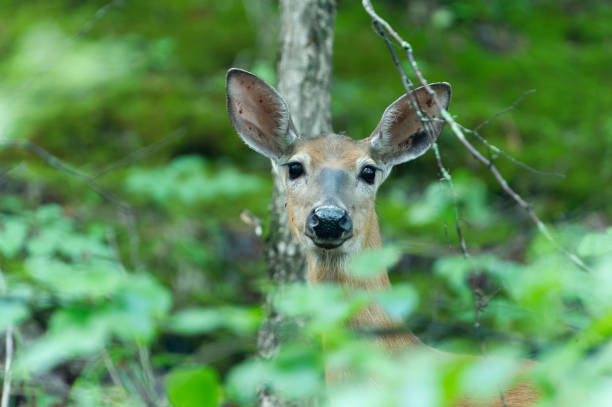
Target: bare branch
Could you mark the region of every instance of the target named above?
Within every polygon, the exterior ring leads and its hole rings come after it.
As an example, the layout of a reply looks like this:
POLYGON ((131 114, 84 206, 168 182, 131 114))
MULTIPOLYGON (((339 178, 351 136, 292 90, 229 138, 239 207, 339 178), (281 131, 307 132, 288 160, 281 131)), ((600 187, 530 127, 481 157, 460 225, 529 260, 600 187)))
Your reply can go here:
POLYGON ((509 111, 514 109, 525 97, 536 92, 535 88, 527 91, 525 91, 513 104, 506 108, 496 113, 490 118, 477 125, 474 129, 475 132, 479 131, 480 129, 494 120, 501 115, 509 111))
POLYGON ((503 156, 510 161, 516 165, 521 167, 531 172, 539 175, 548 176, 552 176, 560 178, 565 178, 565 174, 556 172, 549 172, 538 170, 532 167, 527 164, 516 159, 504 151, 494 145, 490 144, 487 140, 474 130, 469 129, 461 125, 459 125, 464 132, 472 134, 478 138, 481 142, 487 146, 487 148, 495 154, 499 154, 503 156))
POLYGON ((92 17, 88 19, 79 31, 71 37, 60 51, 56 53, 55 58, 45 66, 40 69, 18 88, 17 93, 19 93, 29 86, 39 77, 50 71, 53 66, 57 64, 60 59, 75 42, 89 32, 93 28, 96 23, 106 16, 109 12, 123 4, 125 0, 113 0, 108 3, 97 10, 92 17))
MULTIPOLYGON (((554 238, 545 223, 543 223, 527 202, 516 192, 512 189, 491 160, 484 157, 466 138, 462 130, 462 126, 459 125, 441 103, 436 93, 432 90, 419 68, 414 56, 411 45, 395 32, 391 26, 375 12, 370 0, 362 0, 362 4, 367 13, 388 32, 391 37, 401 45, 405 52, 411 67, 420 82, 431 96, 434 101, 440 110, 441 116, 449 125, 454 134, 473 156, 490 170, 496 180, 502 188, 518 205, 524 209, 540 231, 548 241, 552 243, 559 251, 563 253, 577 266, 586 271, 591 271, 589 267, 576 255, 565 248, 554 238)), ((401 76, 403 71, 402 66, 395 63, 401 76)), ((408 93, 411 87, 405 87, 408 93)), ((390 50, 393 55, 394 51, 391 46, 390 50)), ((398 61, 397 56, 394 61, 398 61)))
POLYGON ((130 165, 145 158, 154 153, 175 139, 183 136, 186 132, 184 128, 180 128, 149 145, 134 151, 123 157, 109 164, 92 176, 92 179, 97 179, 121 167, 130 165))
POLYGON ((146 382, 149 386, 149 390, 154 397, 156 397, 155 390, 156 384, 155 376, 151 365, 150 358, 148 349, 142 344, 139 342, 138 347, 139 362, 146 376, 146 382))
POLYGON ((553 176, 561 178, 565 178, 565 174, 554 172, 548 172, 537 170, 530 166, 516 159, 504 151, 494 145, 490 144, 486 139, 479 134, 479 130, 483 127, 488 124, 501 115, 513 109, 527 96, 536 92, 537 90, 533 89, 524 92, 516 101, 506 108, 501 110, 493 115, 492 117, 482 122, 472 130, 462 126, 461 127, 463 131, 475 135, 482 143, 486 145, 489 150, 496 154, 502 155, 513 163, 529 171, 539 175, 549 176, 553 176))
POLYGON ((114 385, 123 389, 126 390, 124 383, 122 381, 118 371, 113 362, 107 350, 105 349, 102 354, 103 360, 108 372, 111 379, 114 385))
POLYGON ((257 237, 261 237, 263 233, 263 221, 250 211, 248 209, 244 209, 240 214, 241 220, 247 225, 253 228, 254 232, 257 237))
POLYGON ((23 149, 42 159, 50 166, 76 178, 88 185, 92 189, 104 198, 115 204, 122 210, 128 213, 132 213, 132 207, 126 202, 110 191, 98 184, 94 178, 73 168, 69 165, 45 149, 26 140, 14 140, 0 139, 0 144, 6 145, 23 149))
MULTIPOLYGON (((2 395, 0 401, 0 407, 9 407, 11 389, 12 373, 12 363, 14 350, 13 347, 13 332, 14 328, 11 324, 8 328, 5 335, 5 352, 4 371, 2 389, 2 395)), ((2 269, 0 267, 0 293, 5 294, 7 289, 2 269)))
POLYGON ((4 374, 2 390, 2 399, 1 397, 0 407, 9 407, 10 394, 11 390, 12 370, 13 346, 13 327, 11 326, 6 330, 5 341, 5 353, 4 374))

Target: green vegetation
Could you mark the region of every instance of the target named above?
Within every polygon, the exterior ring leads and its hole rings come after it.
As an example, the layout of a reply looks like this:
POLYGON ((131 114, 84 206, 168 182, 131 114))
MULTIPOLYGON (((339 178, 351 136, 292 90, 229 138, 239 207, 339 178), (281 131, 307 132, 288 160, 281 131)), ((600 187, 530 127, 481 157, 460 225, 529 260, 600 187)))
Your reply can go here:
MULTIPOLYGON (((379 266, 390 266, 394 289, 383 294, 344 293, 337 287, 276 287, 266 279, 260 240, 239 217, 244 208, 265 220, 272 187, 268 162, 251 151, 235 136, 225 112, 224 75, 229 66, 240 66, 274 82, 277 12, 275 2, 226 0, 76 2, 65 0, 24 1, 2 0, 0 6, 0 363, 5 366, 4 334, 14 326, 15 354, 10 406, 213 406, 231 402, 252 405, 257 389, 270 388, 288 398, 326 398, 336 406, 442 406, 467 394, 486 396, 483 391, 511 381, 520 357, 539 360, 531 376, 543 389, 541 406, 608 406, 612 397, 612 205, 612 52, 612 7, 605 1, 494 0, 452 1, 377 1, 375 6, 411 42, 427 80, 451 82, 453 89, 452 113, 470 129, 507 107, 530 89, 538 90, 479 131, 488 141, 538 170, 565 173, 565 178, 534 174, 500 156, 495 161, 506 178, 533 206, 564 246, 580 254, 594 272, 582 272, 552 246, 492 178, 446 130, 440 140, 441 157, 454 178, 456 201, 440 178, 433 153, 397 169, 380 192, 377 208, 386 247, 360 256, 352 266, 363 277, 379 266), (425 353, 392 357, 372 347, 368 335, 345 329, 346 320, 374 300, 429 344, 455 353, 495 354, 496 360, 461 358, 448 363, 425 353), (267 311, 261 305, 268 295, 281 312, 300 318, 300 323, 281 329, 288 343, 272 361, 256 357, 257 330, 267 311), (323 365, 356 371, 348 381, 324 390, 323 365), (462 257, 455 231, 455 209, 471 256, 462 257), (475 316, 475 302, 483 306, 475 316)), ((337 20, 333 91, 334 129, 356 138, 368 136, 386 106, 402 93, 401 83, 382 40, 376 36, 359 2, 340 1, 337 20)))

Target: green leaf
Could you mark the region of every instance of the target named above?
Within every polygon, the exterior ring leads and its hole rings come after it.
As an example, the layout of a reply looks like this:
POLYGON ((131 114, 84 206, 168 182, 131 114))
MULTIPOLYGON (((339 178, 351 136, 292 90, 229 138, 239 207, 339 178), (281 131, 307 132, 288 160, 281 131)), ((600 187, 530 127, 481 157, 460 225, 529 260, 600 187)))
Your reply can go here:
POLYGON ((612 253, 612 228, 608 228, 604 234, 587 234, 582 240, 579 245, 578 250, 579 254, 583 256, 595 256, 607 254, 612 253))
POLYGON ((0 300, 0 335, 6 331, 9 326, 17 325, 25 320, 29 317, 30 313, 29 309, 23 304, 18 302, 13 302, 4 300, 0 300))
POLYGON ((115 308, 113 312, 113 318, 118 322, 114 324, 114 333, 126 341, 133 340, 148 342, 153 339, 158 326, 156 322, 166 317, 172 305, 172 299, 168 290, 148 274, 142 273, 141 274, 131 275, 118 292, 116 298, 115 308))
POLYGON ((431 17, 431 21, 433 26, 439 29, 447 29, 453 24, 454 20, 454 16, 452 12, 449 8, 443 7, 438 7, 434 12, 431 17))
POLYGON ((168 328, 174 332, 185 335, 192 335, 205 333, 220 329, 228 329, 238 334, 243 334, 253 332, 260 325, 261 319, 261 314, 258 309, 246 309, 230 307, 222 307, 220 308, 194 308, 182 310, 178 312, 170 318, 168 328))
POLYGON ((476 397, 487 398, 491 398, 498 394, 500 388, 508 388, 508 384, 517 370, 519 360, 509 357, 503 357, 498 354, 495 356, 491 356, 484 358, 474 359, 474 362, 465 368, 462 372, 461 384, 466 394, 476 397))
POLYGON ((345 321, 369 303, 366 293, 356 293, 349 295, 338 286, 321 284, 313 286, 306 286, 302 284, 295 284, 280 289, 275 293, 274 302, 275 308, 282 314, 293 317, 308 317, 310 322, 307 326, 311 331, 321 333, 338 327, 341 322, 345 321))
POLYGON ((36 340, 22 352, 18 354, 17 363, 17 370, 21 372, 32 372, 36 373, 43 372, 69 359, 93 354, 102 350, 110 338, 113 321, 107 317, 105 309, 95 311, 82 307, 60 309, 51 316, 49 332, 36 340))
POLYGON ((28 229, 27 225, 18 218, 11 217, 7 217, 0 220, 0 253, 9 258, 13 257, 22 249, 27 233, 28 229))
POLYGON ((366 249, 352 260, 351 265, 351 270, 355 276, 366 279, 376 276, 398 262, 402 253, 399 248, 392 246, 387 246, 382 248, 370 249, 366 249))
POLYGON ((390 290, 379 293, 376 297, 377 301, 383 308, 391 318, 402 320, 406 318, 416 307, 418 303, 418 295, 415 289, 411 285, 405 284, 395 284, 390 290))
POLYGON ((231 168, 222 169, 214 173, 207 168, 207 164, 201 157, 191 156, 185 156, 176 159, 168 166, 162 168, 146 169, 132 169, 126 181, 126 188, 133 193, 148 196, 163 206, 167 206, 174 202, 190 205, 206 202, 216 201, 220 199, 236 199, 244 195, 258 192, 265 184, 261 178, 251 175, 241 173, 231 168))
POLYGON ((112 295, 127 278, 114 262, 96 259, 81 263, 73 264, 46 257, 34 257, 29 259, 24 263, 28 274, 47 289, 62 297, 71 299, 80 298, 91 298, 95 299, 112 295))
POLYGON ((216 407, 219 399, 219 385, 217 376, 214 370, 208 367, 199 367, 197 368, 177 369, 171 372, 166 383, 166 391, 171 404, 175 407, 216 407))
POLYGON ((272 369, 270 365, 271 361, 254 358, 246 361, 232 368, 228 375, 227 382, 227 389, 229 394, 240 401, 247 403, 254 403, 257 396, 257 390, 269 382, 272 374, 272 369))

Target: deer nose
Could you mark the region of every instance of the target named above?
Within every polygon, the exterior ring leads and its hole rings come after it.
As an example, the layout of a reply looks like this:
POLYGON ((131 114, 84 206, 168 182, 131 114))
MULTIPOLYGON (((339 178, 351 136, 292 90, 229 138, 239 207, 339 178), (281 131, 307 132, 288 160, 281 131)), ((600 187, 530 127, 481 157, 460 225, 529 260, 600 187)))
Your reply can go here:
POLYGON ((306 234, 319 240, 336 240, 349 238, 352 233, 352 222, 346 210, 335 206, 326 205, 314 208, 309 215, 306 222, 306 234))

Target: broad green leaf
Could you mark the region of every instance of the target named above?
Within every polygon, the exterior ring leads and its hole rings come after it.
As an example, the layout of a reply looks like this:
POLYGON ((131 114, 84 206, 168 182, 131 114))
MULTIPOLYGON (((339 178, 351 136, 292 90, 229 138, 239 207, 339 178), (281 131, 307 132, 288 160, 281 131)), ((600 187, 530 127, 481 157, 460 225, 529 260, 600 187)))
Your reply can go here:
POLYGON ((283 314, 294 317, 306 317, 310 320, 307 328, 316 333, 321 333, 331 329, 336 329, 341 323, 349 318, 356 312, 368 304, 369 298, 363 293, 345 293, 340 286, 320 284, 315 286, 306 286, 302 284, 295 284, 280 289, 275 293, 274 300, 275 308, 283 314))
POLYGON ((323 390, 323 370, 321 354, 312 348, 294 344, 285 344, 275 358, 271 360, 252 359, 238 366, 231 371, 228 378, 228 390, 231 395, 245 402, 252 402, 256 396, 258 390, 264 386, 274 389, 274 392, 281 394, 283 398, 289 400, 309 398, 323 390))
POLYGON ((519 361, 511 357, 490 357, 476 358, 472 364, 463 370, 461 384, 466 394, 469 394, 475 397, 488 398, 495 397, 498 393, 500 388, 508 388, 508 384, 517 370, 519 361))
POLYGON ((261 178, 251 175, 241 173, 232 168, 223 169, 214 173, 208 169, 207 163, 201 157, 193 156, 185 156, 176 159, 166 167, 150 169, 132 169, 126 181, 126 188, 132 193, 145 195, 150 197, 160 205, 167 206, 174 202, 190 205, 222 199, 234 199, 259 191, 265 183, 261 178))
POLYGON ((148 274, 142 273, 141 274, 131 275, 117 292, 113 310, 113 317, 117 322, 114 326, 114 333, 123 339, 128 341, 135 340, 149 342, 154 336, 160 321, 166 317, 172 305, 172 299, 168 290, 148 274))
POLYGON ((395 284, 390 290, 379 293, 376 297, 377 302, 381 305, 386 312, 392 319, 403 320, 415 309, 418 303, 418 294, 412 285, 405 284, 395 284))
POLYGON ((0 253, 9 258, 14 257, 22 248, 28 231, 28 227, 21 219, 14 217, 5 217, 0 219, 0 253))
POLYGON ((62 297, 71 299, 82 298, 97 298, 106 297, 115 293, 120 286, 126 282, 127 278, 125 274, 121 272, 117 264, 110 261, 92 259, 86 262, 73 264, 47 257, 34 257, 28 259, 25 264, 27 273, 45 288, 62 297))
POLYGON ((48 225, 44 225, 41 230, 29 239, 27 243, 27 248, 30 254, 34 256, 50 256, 59 254, 75 260, 85 259, 90 257, 111 258, 113 254, 110 248, 106 245, 102 243, 99 239, 75 232, 70 222, 59 221, 48 225))
POLYGON ((261 319, 261 314, 258 309, 246 309, 227 307, 219 308, 197 308, 187 309, 179 311, 171 317, 168 323, 168 328, 174 332, 186 335, 200 334, 210 332, 219 329, 228 329, 236 333, 241 334, 253 332, 260 325, 261 319))
POLYGON ((579 254, 583 256, 597 256, 612 253, 612 228, 609 228, 605 233, 597 234, 587 234, 582 240, 579 245, 578 250, 579 254))
POLYGON ((216 407, 219 399, 219 385, 217 375, 214 370, 208 367, 199 367, 195 368, 186 368, 173 370, 169 375, 166 382, 166 392, 173 407, 216 407))
POLYGON ((40 223, 45 224, 50 224, 48 223, 59 221, 63 219, 62 210, 61 206, 54 204, 48 204, 40 207, 36 210, 35 216, 35 220, 40 223))
POLYGON ((0 300, 0 336, 11 326, 18 325, 29 317, 30 313, 29 309, 22 303, 3 300, 0 300))
POLYGON ((366 249, 353 259, 351 263, 351 269, 353 274, 357 277, 365 279, 374 277, 381 273, 398 262, 401 256, 401 251, 399 248, 392 246, 385 246, 385 247, 374 249, 366 249))
POLYGON ((258 390, 265 384, 270 382, 271 372, 270 361, 254 358, 246 361, 236 366, 229 372, 227 380, 227 391, 232 397, 244 402, 253 403, 256 399, 258 390))
POLYGON ((112 320, 107 319, 105 310, 92 311, 86 308, 64 308, 54 313, 51 319, 49 330, 46 334, 36 340, 23 351, 18 354, 17 363, 17 370, 22 373, 28 372, 39 373, 46 371, 67 360, 73 358, 87 356, 101 351, 110 338, 112 330, 112 320))

